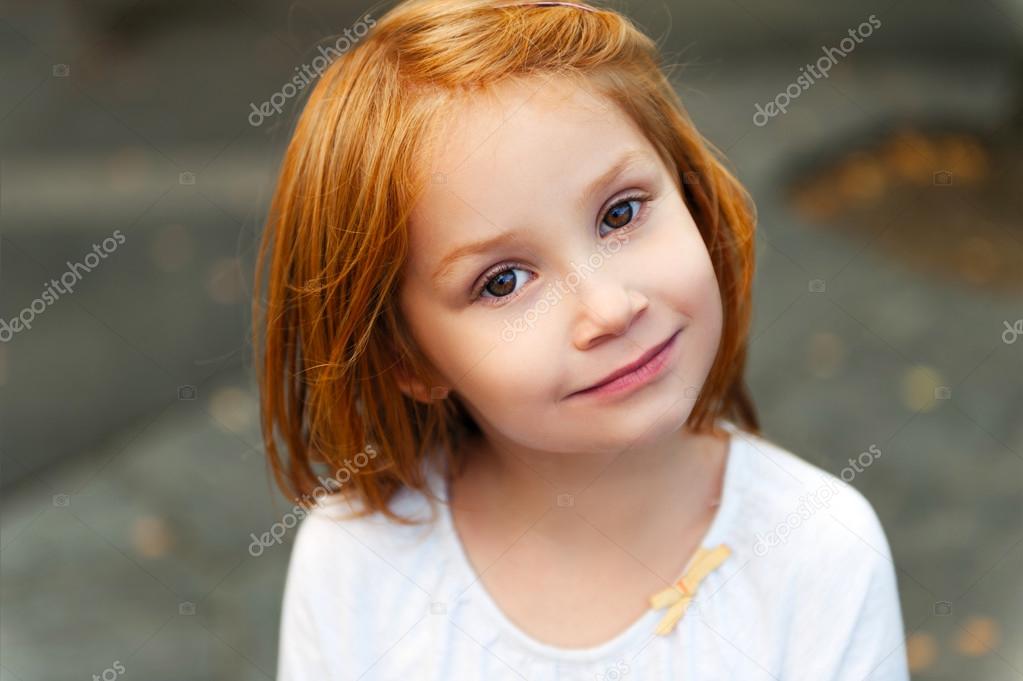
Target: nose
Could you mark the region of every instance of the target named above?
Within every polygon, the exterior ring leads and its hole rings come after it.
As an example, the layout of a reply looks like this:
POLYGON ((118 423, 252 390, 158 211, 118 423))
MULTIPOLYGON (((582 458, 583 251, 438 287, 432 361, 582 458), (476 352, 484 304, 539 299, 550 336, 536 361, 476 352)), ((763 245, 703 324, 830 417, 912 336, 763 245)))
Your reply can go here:
POLYGON ((590 275, 579 287, 577 297, 579 308, 573 331, 573 341, 578 350, 586 350, 612 337, 619 336, 626 332, 648 307, 648 300, 644 295, 610 276, 604 277, 590 275))

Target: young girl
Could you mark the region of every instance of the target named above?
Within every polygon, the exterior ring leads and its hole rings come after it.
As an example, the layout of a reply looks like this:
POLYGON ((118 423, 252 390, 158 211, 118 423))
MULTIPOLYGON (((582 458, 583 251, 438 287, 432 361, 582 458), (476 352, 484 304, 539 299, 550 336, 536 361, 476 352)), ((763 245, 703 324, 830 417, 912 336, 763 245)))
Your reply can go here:
POLYGON ((895 570, 885 536, 871 505, 853 487, 762 438, 743 377, 751 303, 755 216, 748 196, 695 129, 662 70, 655 44, 615 11, 566 2, 495 2, 491 0, 412 0, 394 7, 323 73, 299 119, 283 163, 260 260, 267 282, 257 288, 263 433, 277 483, 307 511, 296 533, 283 601, 278 668, 279 681, 362 679, 907 679, 895 570))

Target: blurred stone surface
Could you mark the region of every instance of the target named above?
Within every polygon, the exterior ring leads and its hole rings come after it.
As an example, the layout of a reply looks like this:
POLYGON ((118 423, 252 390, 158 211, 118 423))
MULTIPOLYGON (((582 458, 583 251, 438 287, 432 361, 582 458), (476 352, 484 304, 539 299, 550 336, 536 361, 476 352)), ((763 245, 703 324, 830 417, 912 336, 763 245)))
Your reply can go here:
MULTIPOLYGON (((248 545, 291 508, 272 487, 259 440, 250 370, 245 274, 293 111, 257 128, 246 121, 250 102, 263 100, 309 58, 313 41, 351 23, 362 9, 305 4, 289 24, 282 5, 266 2, 223 11, 185 3, 182 17, 153 22, 110 0, 107 12, 86 20, 56 4, 31 11, 20 5, 0 27, 6 91, 0 123, 3 317, 9 318, 56 276, 118 228, 127 240, 74 290, 39 315, 35 326, 0 347, 0 385, 4 386, 0 542, 0 681, 91 677, 121 662, 129 679, 273 679, 281 592, 290 540, 252 557, 248 545), (119 21, 137 28, 141 39, 111 41, 119 21), (59 63, 69 64, 67 76, 52 75, 59 63)), ((635 4, 639 23, 670 28, 668 49, 691 63, 674 78, 697 125, 726 155, 757 201, 760 219, 749 381, 768 437, 835 474, 873 444, 883 455, 853 482, 874 503, 893 547, 915 679, 1014 679, 1023 669, 1023 382, 1023 339, 1008 344, 1002 333, 1023 315, 1018 300, 929 276, 850 233, 827 230, 788 200, 789 181, 822 151, 840 148, 881 123, 942 117, 973 126, 997 127, 1019 82, 1007 56, 1019 48, 1019 6, 995 2, 965 8, 892 3, 876 35, 762 128, 753 123, 754 106, 774 98, 819 51, 872 11, 864 2, 829 8, 760 2, 679 9, 635 4)), ((871 191, 870 168, 850 170, 852 194, 871 191)), ((906 211, 917 210, 919 195, 905 190, 906 211)))

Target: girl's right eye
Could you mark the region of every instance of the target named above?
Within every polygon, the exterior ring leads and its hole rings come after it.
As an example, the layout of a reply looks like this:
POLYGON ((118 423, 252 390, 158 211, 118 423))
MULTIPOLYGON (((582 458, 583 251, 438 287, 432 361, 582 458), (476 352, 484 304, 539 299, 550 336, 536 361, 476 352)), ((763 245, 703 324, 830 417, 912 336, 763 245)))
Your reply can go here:
POLYGON ((528 273, 528 270, 514 263, 507 263, 499 266, 485 275, 481 280, 481 285, 473 292, 472 301, 482 298, 488 298, 502 301, 516 296, 519 289, 518 284, 525 279, 516 273, 528 273))

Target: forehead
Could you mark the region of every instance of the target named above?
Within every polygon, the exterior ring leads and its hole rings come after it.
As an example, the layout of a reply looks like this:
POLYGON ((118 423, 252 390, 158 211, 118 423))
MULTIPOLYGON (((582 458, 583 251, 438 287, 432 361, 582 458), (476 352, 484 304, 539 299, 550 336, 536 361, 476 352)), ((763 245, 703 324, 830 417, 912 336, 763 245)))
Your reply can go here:
POLYGON ((657 155, 630 118, 608 99, 591 87, 570 78, 534 78, 507 82, 454 103, 442 121, 432 149, 421 161, 427 183, 411 214, 411 237, 418 260, 430 260, 448 245, 478 238, 536 220, 538 210, 568 207, 585 184, 628 150, 646 150, 652 158, 657 155))

